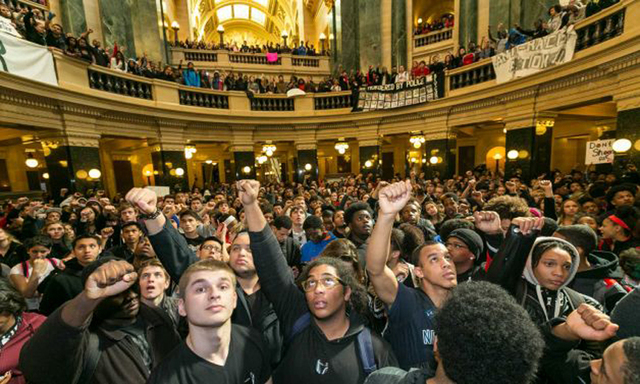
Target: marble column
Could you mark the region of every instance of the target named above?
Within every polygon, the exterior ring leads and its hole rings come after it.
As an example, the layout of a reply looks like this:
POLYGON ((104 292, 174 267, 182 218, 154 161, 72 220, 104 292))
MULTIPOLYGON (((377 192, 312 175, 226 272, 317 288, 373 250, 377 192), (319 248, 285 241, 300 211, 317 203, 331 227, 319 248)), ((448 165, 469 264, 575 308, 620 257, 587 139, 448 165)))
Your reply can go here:
POLYGON ((627 139, 631 141, 631 149, 623 154, 616 154, 616 161, 623 165, 629 162, 635 164, 636 168, 640 168, 640 131, 638 128, 638 121, 640 121, 640 108, 625 110, 618 112, 617 118, 616 139, 627 139))
POLYGON ((359 145, 365 145, 359 147, 360 172, 364 175, 373 174, 377 177, 379 176, 380 168, 380 145, 369 145, 369 143, 362 143, 359 145))
POLYGON ((534 136, 533 149, 531 154, 532 170, 531 176, 535 178, 545 173, 549 178, 551 169, 552 146, 553 138, 553 127, 538 126, 540 127, 534 128, 534 136))
POLYGON ((435 139, 426 138, 427 140, 425 144, 425 156, 427 160, 426 175, 429 178, 449 179, 454 175, 456 167, 456 141, 455 137, 446 137, 435 139))
POLYGON ((46 163, 49 176, 49 183, 52 193, 57 196, 61 188, 66 188, 73 192, 78 191, 84 193, 86 190, 98 187, 103 188, 102 181, 103 176, 97 179, 90 178, 89 173, 91 170, 96 169, 102 173, 99 147, 97 138, 72 138, 64 137, 55 139, 51 138, 43 139, 43 143, 47 148, 49 153, 46 157, 46 163))
POLYGON ((235 181, 243 179, 256 179, 255 155, 252 148, 238 148, 234 148, 233 155, 233 159, 231 165, 232 169, 231 173, 235 181))
POLYGON ((519 175, 525 182, 544 174, 550 175, 552 149, 553 135, 553 130, 552 126, 547 127, 543 126, 538 127, 527 127, 508 130, 506 136, 506 150, 507 158, 505 164, 505 177, 508 178, 515 175, 519 175), (509 159, 509 151, 518 151, 518 156, 514 159, 509 159))
POLYGON ((52 19, 54 23, 62 23, 65 33, 70 33, 76 36, 78 36, 87 30, 87 25, 83 0, 60 0, 60 9, 61 13, 56 19, 52 19))
POLYGON ((392 22, 391 41, 392 49, 391 66, 397 66, 402 65, 407 68, 409 64, 408 47, 408 37, 413 43, 412 36, 412 23, 407 24, 407 20, 411 20, 412 9, 407 7, 407 0, 392 0, 392 22))
POLYGON ((509 178, 517 175, 521 177, 523 181, 527 182, 531 179, 532 173, 532 154, 534 147, 535 127, 526 127, 517 129, 507 130, 506 137, 506 151, 507 157, 505 165, 505 178, 509 178), (509 158, 509 153, 516 153, 511 151, 518 151, 518 156, 514 158, 509 158))
POLYGON ((478 20, 478 0, 460 0, 460 14, 459 19, 456 14, 456 24, 459 31, 459 42, 460 46, 468 47, 469 42, 478 42, 477 28, 478 20))
POLYGON ((93 33, 88 37, 91 39, 95 39, 99 41, 104 45, 104 40, 102 30, 102 26, 100 10, 100 5, 99 0, 82 0, 83 4, 87 27, 93 30, 93 33))
POLYGON ((310 179, 314 181, 318 181, 319 170, 318 165, 317 148, 297 147, 297 172, 299 181, 303 182, 308 174, 310 179))
POLYGON ((357 69, 361 69, 366 70, 371 65, 376 66, 382 62, 382 48, 381 23, 382 17, 381 12, 382 8, 381 5, 382 0, 358 0, 358 28, 359 60, 357 69))
POLYGON ((359 19, 359 0, 345 0, 336 3, 334 6, 337 14, 337 24, 338 52, 337 57, 338 61, 346 71, 360 69, 359 19), (337 4, 341 5, 338 8, 337 4))
MULTIPOLYGON (((123 50, 126 58, 134 57, 136 54, 136 47, 134 33, 134 28, 132 20, 132 2, 128 0, 100 0, 100 12, 102 19, 102 30, 104 38, 105 47, 113 47, 114 43, 118 44, 119 49, 123 50)), ((157 22, 149 28, 157 28, 157 22)))
POLYGON ((156 146, 151 154, 154 173, 159 172, 155 176, 155 186, 165 186, 169 187, 174 191, 184 191, 189 190, 187 161, 185 157, 184 146, 180 144, 162 144, 156 146))
POLYGON ((393 0, 382 0, 380 10, 381 26, 380 24, 381 40, 381 50, 382 58, 381 65, 391 69, 392 47, 392 6, 393 0))
POLYGON ((161 15, 157 0, 137 0, 131 3, 131 15, 136 51, 137 55, 141 56, 146 53, 148 58, 153 61, 166 61, 164 53, 165 48, 162 34, 161 23, 161 15))

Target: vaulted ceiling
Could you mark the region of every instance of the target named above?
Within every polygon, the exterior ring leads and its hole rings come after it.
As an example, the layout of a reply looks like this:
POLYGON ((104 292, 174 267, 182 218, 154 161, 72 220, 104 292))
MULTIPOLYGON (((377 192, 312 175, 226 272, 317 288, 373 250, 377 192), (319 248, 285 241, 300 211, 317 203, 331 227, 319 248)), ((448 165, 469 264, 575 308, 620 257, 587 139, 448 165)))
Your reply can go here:
POLYGON ((295 0, 189 0, 190 22, 193 29, 193 35, 196 40, 217 42, 219 37, 217 31, 218 26, 223 25, 225 32, 225 41, 235 41, 240 44, 243 40, 247 40, 249 44, 261 44, 267 42, 280 42, 282 31, 286 30, 289 36, 297 36, 297 26, 296 22, 299 3, 302 7, 302 2, 295 0))

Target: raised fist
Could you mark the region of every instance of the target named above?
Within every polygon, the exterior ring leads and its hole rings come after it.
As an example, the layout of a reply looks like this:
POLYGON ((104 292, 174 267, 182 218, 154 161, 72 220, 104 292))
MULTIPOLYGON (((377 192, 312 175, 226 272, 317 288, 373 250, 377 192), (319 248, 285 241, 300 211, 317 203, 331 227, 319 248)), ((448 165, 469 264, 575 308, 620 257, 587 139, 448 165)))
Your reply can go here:
POLYGON ((473 214, 475 226, 478 230, 490 235, 495 234, 502 234, 501 219, 498 213, 493 211, 479 211, 473 214))
POLYGON ((542 188, 545 193, 545 196, 553 195, 553 189, 552 191, 553 186, 551 181, 549 180, 541 180, 539 183, 540 187, 542 188))
POLYGON ((152 214, 156 211, 157 207, 157 198, 156 194, 153 190, 149 189, 138 188, 134 188, 129 191, 125 197, 126 200, 135 207, 137 207, 142 213, 147 214, 152 214))
POLYGON ((33 261, 33 270, 32 274, 37 277, 41 277, 42 276, 46 273, 48 261, 45 259, 37 259, 33 261))
POLYGON ((588 304, 583 303, 567 317, 566 325, 575 336, 580 339, 592 341, 602 341, 607 340, 615 335, 619 326, 611 322, 610 317, 588 304))
POLYGON ((114 228, 112 227, 106 227, 101 230, 101 237, 106 240, 107 239, 112 236, 114 232, 114 228))
POLYGON ((382 189, 379 193, 379 205, 381 213, 386 214, 392 214, 394 215, 401 211, 411 197, 412 188, 411 181, 405 181, 394 183, 382 189))
POLYGON ((124 260, 112 260, 98 267, 87 279, 84 291, 88 298, 93 299, 101 299, 116 295, 126 290, 137 281, 137 274, 133 266, 124 260))
POLYGON ((237 182, 238 195, 244 207, 256 203, 258 196, 260 188, 260 183, 255 180, 241 180, 237 182))
POLYGON ((544 224, 544 218, 519 217, 512 220, 510 224, 517 226, 522 234, 526 235, 530 234, 533 230, 537 230, 537 231, 541 230, 544 224))

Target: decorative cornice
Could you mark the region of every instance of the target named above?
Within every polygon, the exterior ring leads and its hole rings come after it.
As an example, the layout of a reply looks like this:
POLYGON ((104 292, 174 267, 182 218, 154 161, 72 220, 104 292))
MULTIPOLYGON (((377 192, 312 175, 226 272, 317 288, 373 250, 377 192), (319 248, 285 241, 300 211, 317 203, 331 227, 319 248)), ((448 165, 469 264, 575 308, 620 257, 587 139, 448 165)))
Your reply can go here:
POLYGON ((232 152, 254 152, 254 148, 253 145, 232 145, 229 147, 229 151, 232 152))
POLYGON ((296 142, 295 145, 295 147, 297 151, 306 150, 316 150, 317 148, 317 144, 316 142, 310 143, 312 142, 302 142, 300 143, 296 142))

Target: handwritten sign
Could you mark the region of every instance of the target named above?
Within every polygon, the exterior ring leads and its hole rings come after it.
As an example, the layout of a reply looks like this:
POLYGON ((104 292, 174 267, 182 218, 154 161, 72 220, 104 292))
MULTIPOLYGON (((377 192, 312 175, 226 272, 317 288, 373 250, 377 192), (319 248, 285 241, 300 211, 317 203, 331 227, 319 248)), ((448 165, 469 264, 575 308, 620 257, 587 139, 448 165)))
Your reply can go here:
POLYGON ((601 140, 591 141, 587 142, 586 147, 586 156, 585 165, 595 164, 613 163, 614 159, 614 151, 612 147, 613 143, 616 139, 611 139, 607 140, 601 140))

